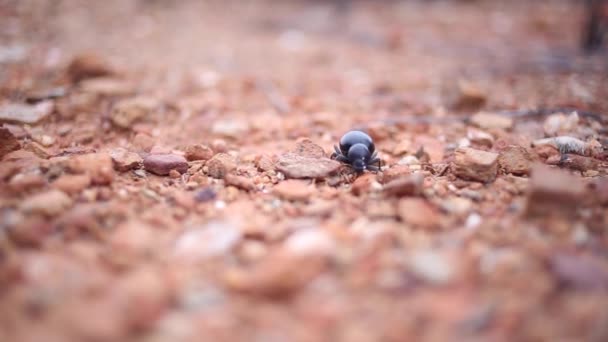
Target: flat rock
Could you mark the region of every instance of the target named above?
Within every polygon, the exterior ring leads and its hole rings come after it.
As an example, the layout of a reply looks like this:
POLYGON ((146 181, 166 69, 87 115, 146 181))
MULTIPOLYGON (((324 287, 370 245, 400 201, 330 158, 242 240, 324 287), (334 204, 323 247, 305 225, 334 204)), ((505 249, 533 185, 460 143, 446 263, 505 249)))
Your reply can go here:
POLYGON ((452 172, 457 176, 462 179, 482 182, 486 183, 494 180, 496 176, 498 168, 498 154, 470 148, 460 148, 455 151, 454 160, 451 165, 452 172))
POLYGON ((298 155, 303 157, 318 158, 322 158, 326 157, 325 152, 321 146, 314 144, 311 140, 307 139, 303 139, 303 140, 297 143, 295 148, 291 152, 298 155))
POLYGON ((217 179, 221 179, 231 172, 236 169, 237 165, 236 158, 229 154, 225 153, 219 153, 210 158, 205 165, 207 168, 208 175, 212 177, 217 179))
POLYGON ((69 196, 57 189, 53 189, 42 193, 37 194, 27 198, 20 203, 19 209, 28 214, 40 214, 48 216, 54 216, 59 214, 70 207, 73 203, 69 196))
POLYGON ((556 169, 552 169, 543 165, 534 165, 531 171, 531 178, 527 195, 526 212, 527 216, 540 216, 548 214, 569 215, 574 214, 578 206, 585 194, 585 186, 581 179, 566 172, 556 169))
POLYGON ((485 129, 500 129, 507 130, 513 128, 513 119, 502 115, 484 112, 479 112, 471 117, 470 121, 474 125, 480 128, 485 129))
POLYGON ((294 153, 286 153, 280 157, 276 165, 276 169, 284 174, 288 178, 313 178, 318 179, 327 177, 335 173, 341 166, 340 162, 326 158, 315 158, 298 155, 294 153))
POLYGON ((0 126, 0 159, 9 153, 16 150, 20 149, 20 144, 17 138, 6 128, 0 126))
POLYGON ((209 146, 200 144, 193 144, 195 145, 190 145, 186 147, 185 152, 185 156, 188 161, 202 160, 205 161, 210 159, 214 156, 214 152, 209 146))
POLYGON ((534 160, 533 155, 526 148, 521 146, 511 145, 501 150, 499 155, 498 162, 500 170, 504 173, 518 175, 528 175, 530 172, 531 166, 534 160))
POLYGON ((137 153, 131 152, 123 148, 117 148, 109 152, 112 159, 114 169, 120 172, 124 172, 141 167, 143 160, 137 153))
POLYGON ((43 101, 34 105, 15 103, 8 103, 0 106, 0 123, 3 122, 21 124, 33 124, 37 123, 52 113, 55 104, 51 101, 43 101))
POLYGON ((273 187, 273 192, 280 197, 286 200, 301 201, 308 200, 313 193, 314 189, 310 187, 308 182, 304 181, 296 180, 286 180, 273 187))
POLYGON ((188 168, 188 164, 186 159, 182 156, 174 154, 151 154, 144 158, 143 162, 145 170, 157 175, 164 176, 169 175, 172 170, 175 170, 181 173, 187 172, 188 168))

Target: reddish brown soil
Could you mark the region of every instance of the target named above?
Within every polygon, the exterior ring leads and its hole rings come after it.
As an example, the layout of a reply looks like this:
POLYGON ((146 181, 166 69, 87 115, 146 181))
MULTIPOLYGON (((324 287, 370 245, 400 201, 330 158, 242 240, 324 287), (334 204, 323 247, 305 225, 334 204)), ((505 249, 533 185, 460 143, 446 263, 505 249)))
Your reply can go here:
POLYGON ((0 1, 0 341, 608 341, 608 162, 608 59, 604 51, 588 56, 579 51, 584 8, 576 1, 280 1, 0 1), (353 128, 365 130, 373 137, 383 164, 382 172, 359 175, 327 158, 342 135, 353 128))

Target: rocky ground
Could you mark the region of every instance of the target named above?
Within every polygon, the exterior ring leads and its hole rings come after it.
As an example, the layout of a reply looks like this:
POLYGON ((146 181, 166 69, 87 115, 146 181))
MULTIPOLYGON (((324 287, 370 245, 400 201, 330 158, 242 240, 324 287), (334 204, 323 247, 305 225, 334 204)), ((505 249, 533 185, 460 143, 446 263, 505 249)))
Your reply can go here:
POLYGON ((70 1, 0 1, 0 341, 608 341, 608 59, 605 52, 585 56, 579 51, 584 9, 575 1, 282 2, 260 1, 70 1), (358 174, 328 157, 342 135, 352 129, 366 130, 373 138, 384 164, 381 172, 358 174))

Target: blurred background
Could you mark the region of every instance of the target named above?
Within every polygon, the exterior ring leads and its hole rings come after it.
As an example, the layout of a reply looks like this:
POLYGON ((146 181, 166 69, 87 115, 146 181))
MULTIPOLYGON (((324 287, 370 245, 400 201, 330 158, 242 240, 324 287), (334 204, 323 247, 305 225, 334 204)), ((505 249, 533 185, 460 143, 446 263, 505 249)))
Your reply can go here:
MULTIPOLYGON (((162 84, 168 93, 180 93, 199 83, 211 82, 232 74, 273 79, 291 95, 342 78, 369 91, 379 87, 402 90, 426 104, 439 104, 446 84, 460 77, 492 84, 492 88, 515 87, 513 96, 490 95, 488 106, 500 107, 551 105, 552 94, 565 92, 576 103, 593 97, 595 89, 587 89, 589 97, 576 85, 580 82, 589 83, 592 88, 605 77, 608 63, 605 55, 606 17, 606 1, 595 0, 501 1, 484 0, 388 1, 178 1, 148 0, 128 1, 112 0, 100 2, 80 1, 4 1, 0 1, 0 64, 20 63, 41 72, 67 64, 75 54, 91 51, 145 80, 142 84, 162 84), (527 89, 529 82, 543 82, 543 88, 527 89), (565 74, 572 76, 566 83, 556 79, 565 74)), ((27 80, 14 80, 19 69, 3 69, 0 73, 2 80, 10 79, 14 88, 27 88, 27 80)), ((586 105, 605 108, 595 102, 586 105)))

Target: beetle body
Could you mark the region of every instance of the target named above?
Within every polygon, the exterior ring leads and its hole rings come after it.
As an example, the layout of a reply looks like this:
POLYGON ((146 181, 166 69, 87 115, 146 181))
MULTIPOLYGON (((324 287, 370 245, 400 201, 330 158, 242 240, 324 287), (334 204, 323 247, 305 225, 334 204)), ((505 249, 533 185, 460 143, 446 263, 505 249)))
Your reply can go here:
POLYGON ((362 131, 349 131, 340 139, 339 146, 334 146, 335 152, 332 154, 332 158, 344 163, 348 164, 357 172, 363 172, 364 170, 379 171, 380 167, 380 161, 375 150, 375 146, 371 137, 362 131))

